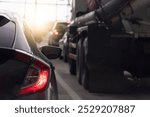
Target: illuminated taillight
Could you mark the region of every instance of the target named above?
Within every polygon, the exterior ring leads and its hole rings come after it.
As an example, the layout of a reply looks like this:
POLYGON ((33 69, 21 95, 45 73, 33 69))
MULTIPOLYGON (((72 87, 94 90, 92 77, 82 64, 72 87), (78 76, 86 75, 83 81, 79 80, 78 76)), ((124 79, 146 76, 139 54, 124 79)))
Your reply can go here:
POLYGON ((38 58, 32 56, 31 54, 25 53, 21 51, 16 51, 15 55, 15 59, 21 62, 23 62, 29 65, 29 66, 26 77, 25 78, 20 91, 19 92, 20 95, 36 93, 36 92, 44 90, 48 85, 49 83, 48 84, 50 73, 50 69, 48 64, 39 59, 36 59, 38 58))
POLYGON ((35 93, 44 89, 45 89, 48 84, 50 72, 50 70, 49 66, 39 60, 34 60, 31 66, 30 66, 25 80, 23 86, 20 91, 19 94, 28 94, 35 93))
POLYGON ((58 35, 59 34, 57 30, 54 30, 53 33, 54 35, 58 35))

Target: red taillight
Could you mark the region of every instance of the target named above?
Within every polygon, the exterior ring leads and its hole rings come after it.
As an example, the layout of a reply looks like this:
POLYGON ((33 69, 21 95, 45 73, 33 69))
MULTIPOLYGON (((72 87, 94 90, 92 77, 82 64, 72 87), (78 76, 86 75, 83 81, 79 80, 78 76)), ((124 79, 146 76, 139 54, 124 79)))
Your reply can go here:
POLYGON ((28 85, 21 88, 20 92, 18 93, 22 95, 23 94, 29 94, 34 93, 38 91, 40 91, 46 88, 47 85, 49 80, 50 70, 49 66, 42 62, 38 60, 35 60, 31 66, 30 67, 25 81, 28 80, 32 80, 28 78, 30 78, 33 77, 35 81, 36 82, 34 82, 30 84, 30 82, 27 83, 28 85), (33 70, 32 68, 34 67, 35 69, 33 70))
POLYGON ((27 75, 23 83, 21 90, 19 92, 20 95, 26 94, 30 94, 43 90, 47 87, 49 79, 50 74, 50 70, 49 65, 46 64, 46 63, 39 59, 35 58, 31 55, 18 50, 15 54, 15 59, 25 63, 29 65, 29 66, 28 70, 27 75))
POLYGON ((58 35, 59 34, 57 30, 54 30, 53 33, 54 35, 58 35))

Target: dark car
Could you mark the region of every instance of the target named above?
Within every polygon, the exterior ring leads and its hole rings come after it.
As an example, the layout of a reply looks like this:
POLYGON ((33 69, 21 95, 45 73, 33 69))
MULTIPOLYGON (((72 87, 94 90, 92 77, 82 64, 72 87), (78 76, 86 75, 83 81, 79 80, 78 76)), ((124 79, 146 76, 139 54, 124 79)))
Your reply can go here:
POLYGON ((53 59, 59 57, 60 53, 61 55, 61 51, 59 48, 47 46, 41 47, 40 50, 37 48, 36 43, 31 30, 27 24, 27 23, 20 21, 20 20, 17 16, 12 13, 9 13, 5 11, 0 11, 0 99, 58 99, 58 95, 56 78, 54 72, 54 67, 50 61, 49 59, 53 59))
POLYGON ((66 22, 56 22, 53 27, 49 37, 49 43, 48 41, 49 45, 59 46, 59 41, 63 36, 66 31, 68 23, 66 22))

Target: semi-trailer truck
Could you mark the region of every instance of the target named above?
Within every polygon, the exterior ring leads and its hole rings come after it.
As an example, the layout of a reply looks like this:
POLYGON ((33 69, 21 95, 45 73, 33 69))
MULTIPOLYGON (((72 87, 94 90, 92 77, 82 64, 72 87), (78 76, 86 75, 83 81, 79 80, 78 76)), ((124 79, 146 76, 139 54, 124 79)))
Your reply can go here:
POLYGON ((72 15, 71 22, 68 27, 68 45, 69 54, 68 52, 69 69, 71 74, 76 74, 78 82, 83 85, 84 88, 92 92, 121 92, 125 91, 129 89, 133 86, 150 85, 150 0, 72 0, 72 15))

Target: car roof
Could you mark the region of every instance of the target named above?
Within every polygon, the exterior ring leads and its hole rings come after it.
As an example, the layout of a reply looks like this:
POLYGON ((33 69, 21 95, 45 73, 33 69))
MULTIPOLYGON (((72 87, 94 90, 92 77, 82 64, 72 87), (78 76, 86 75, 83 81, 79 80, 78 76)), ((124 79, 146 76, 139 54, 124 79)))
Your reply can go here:
MULTIPOLYGON (((27 41, 23 31, 23 20, 20 16, 19 18, 19 15, 13 12, 4 10, 0 10, 0 16, 3 17, 12 22, 15 24, 15 30, 14 28, 15 32, 15 35, 13 45, 11 48, 13 49, 17 49, 25 51, 29 53, 32 53, 31 49, 27 41)), ((1 28, 3 28, 2 26, 1 28)))
POLYGON ((3 16, 10 20, 15 22, 16 20, 20 18, 18 14, 17 13, 5 10, 1 10, 0 8, 0 16, 3 16))

